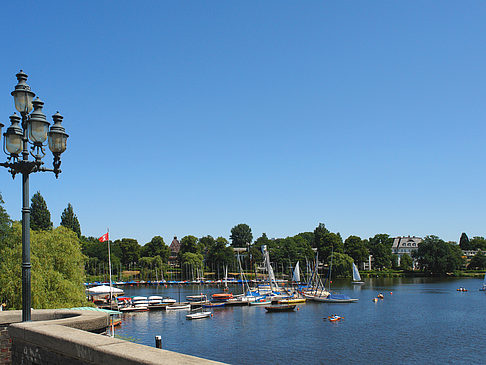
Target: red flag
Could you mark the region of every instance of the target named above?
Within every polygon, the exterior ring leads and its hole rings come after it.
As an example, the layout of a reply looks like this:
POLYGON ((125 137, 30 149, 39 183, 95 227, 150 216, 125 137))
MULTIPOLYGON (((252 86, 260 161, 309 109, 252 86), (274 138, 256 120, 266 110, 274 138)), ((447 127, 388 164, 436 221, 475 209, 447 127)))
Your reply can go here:
POLYGON ((109 240, 109 233, 107 233, 105 234, 99 238, 99 242, 104 242, 109 240))

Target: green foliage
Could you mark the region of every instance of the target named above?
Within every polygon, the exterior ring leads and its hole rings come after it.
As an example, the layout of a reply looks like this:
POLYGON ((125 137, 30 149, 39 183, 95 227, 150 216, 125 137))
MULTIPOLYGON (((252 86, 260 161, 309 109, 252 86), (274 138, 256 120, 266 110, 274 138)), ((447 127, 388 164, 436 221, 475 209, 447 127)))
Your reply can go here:
POLYGON ((478 251, 476 255, 472 257, 471 261, 469 262, 468 269, 472 269, 479 270, 486 269, 486 256, 482 251, 478 251))
MULTIPOLYGON (((199 253, 187 252, 186 252, 181 255, 181 266, 191 270, 198 269, 202 269, 203 267, 203 255, 199 253)), ((186 275, 185 277, 186 279, 191 278, 191 277, 186 275)), ((183 272, 187 272, 187 269, 186 271, 183 272)))
POLYGON ((212 236, 208 235, 199 239, 197 244, 198 248, 198 252, 203 253, 204 256, 207 256, 208 253, 212 248, 215 245, 216 241, 212 236))
MULTIPOLYGON (((82 254, 78 239, 75 233, 61 226, 53 230, 47 231, 31 232, 32 294, 32 306, 37 309, 44 308, 56 308, 80 306, 87 305, 83 284, 84 280, 84 265, 86 257, 82 254)), ((2 257, 0 261, 0 300, 7 303, 8 308, 15 309, 20 309, 22 305, 21 300, 22 293, 21 266, 22 257, 21 236, 21 223, 14 223, 12 231, 8 238, 0 243, 0 250, 2 257)))
POLYGON ((306 242, 307 242, 310 247, 313 247, 314 239, 314 233, 312 232, 303 232, 298 234, 297 235, 293 237, 295 237, 299 236, 300 237, 306 242))
POLYGON ((198 238, 194 236, 190 235, 183 237, 180 242, 180 250, 178 254, 179 261, 182 262, 182 256, 183 254, 188 252, 193 253, 199 253, 198 238))
POLYGON ((402 254, 400 258, 400 267, 402 270, 406 270, 408 271, 412 269, 413 267, 413 260, 411 256, 407 254, 402 254))
POLYGON ((119 244, 121 251, 121 261, 123 265, 127 265, 133 263, 137 263, 140 257, 141 246, 138 244, 137 240, 128 238, 123 238, 123 239, 115 241, 115 244, 119 244))
POLYGON ((236 247, 241 247, 239 248, 247 247, 247 244, 251 244, 253 238, 252 234, 251 229, 247 224, 238 224, 231 229, 231 233, 230 237, 231 241, 231 246, 236 247))
POLYGON ((474 236, 470 241, 470 249, 473 250, 486 250, 486 240, 484 237, 478 236, 474 236))
POLYGON ((65 208, 61 216, 61 225, 74 231, 77 235, 79 238, 81 235, 81 230, 79 222, 77 217, 74 213, 72 205, 69 202, 67 208, 65 208))
POLYGON ((3 206, 4 202, 1 193, 0 194, 0 246, 2 241, 6 240, 11 231, 11 228, 12 222, 9 216, 3 206))
POLYGON ((140 258, 139 263, 138 261, 140 272, 140 280, 161 280, 168 267, 167 265, 160 256, 157 255, 153 257, 144 257, 140 258))
POLYGON ((332 277, 346 277, 350 276, 352 272, 352 268, 353 258, 345 254, 337 252, 332 253, 332 277))
POLYGON ((290 266, 295 266, 297 261, 304 262, 307 257, 311 259, 315 256, 311 246, 305 239, 298 235, 293 237, 289 237, 282 239, 271 240, 268 246, 269 253, 271 260, 279 265, 282 265, 289 268, 289 274, 290 272, 290 266))
POLYGON ((369 252, 364 241, 360 237, 356 236, 349 236, 344 243, 344 252, 351 257, 357 265, 362 262, 367 261, 369 256, 369 252))
POLYGON ((207 254, 207 264, 213 266, 220 265, 224 267, 233 263, 234 259, 234 253, 232 248, 228 246, 228 241, 222 237, 218 237, 214 242, 209 248, 207 254))
POLYGON ((34 194, 31 200, 30 228, 35 231, 46 230, 51 230, 53 226, 50 213, 47 207, 47 203, 42 196, 39 191, 34 194))
POLYGON ((156 236, 151 239, 152 240, 141 247, 141 257, 152 257, 159 256, 166 263, 170 255, 170 249, 165 243, 161 236, 156 236))
POLYGON ((445 242, 438 237, 433 235, 431 236, 426 236, 423 241, 419 245, 417 251, 413 253, 414 257, 417 259, 419 267, 426 272, 432 274, 443 274, 452 272, 461 268, 464 263, 462 256, 462 252, 459 246, 445 242))
POLYGON ((330 261, 330 256, 333 251, 335 252, 344 253, 344 246, 341 235, 338 233, 333 233, 327 230, 324 224, 320 223, 314 231, 314 247, 318 248, 318 253, 321 260, 327 260, 328 264, 330 261))
POLYGON ((471 245, 469 241, 469 239, 466 233, 463 232, 461 235, 459 243, 459 247, 463 250, 469 250, 471 249, 471 245))
POLYGON ((378 269, 389 268, 392 266, 392 249, 393 239, 386 234, 378 234, 373 237, 369 239, 368 246, 369 251, 373 258, 374 261, 373 266, 378 269))

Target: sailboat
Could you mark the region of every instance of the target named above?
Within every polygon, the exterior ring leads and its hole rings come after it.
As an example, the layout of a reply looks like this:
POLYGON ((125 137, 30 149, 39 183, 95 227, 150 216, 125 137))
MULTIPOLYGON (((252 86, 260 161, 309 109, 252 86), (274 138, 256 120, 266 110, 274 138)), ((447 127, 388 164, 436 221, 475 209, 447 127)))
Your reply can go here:
POLYGON ((483 280, 483 283, 482 288, 478 289, 481 291, 486 291, 486 273, 483 280))
POLYGON ((180 291, 181 285, 179 284, 178 302, 171 304, 165 308, 167 309, 165 310, 189 310, 191 307, 189 302, 181 302, 181 298, 180 300, 181 295, 180 291))
POLYGON ((354 262, 353 261, 352 267, 352 271, 353 279, 352 284, 356 284, 360 285, 365 283, 361 280, 361 278, 358 269, 354 262))
MULTIPOLYGON (((198 306, 200 307, 192 311, 192 313, 186 315, 186 319, 190 320, 197 319, 207 318, 212 317, 212 312, 207 310, 204 310, 203 305, 198 306)), ((201 280, 199 280, 199 290, 201 293, 201 280)), ((201 304, 205 303, 201 300, 201 304)), ((203 295, 202 292, 201 295, 203 295)), ((206 298, 207 297, 203 298, 206 299, 206 298)))
POLYGON ((357 300, 359 299, 351 298, 347 295, 341 294, 335 294, 331 292, 331 282, 332 284, 331 278, 333 262, 333 250, 332 248, 331 257, 331 261, 328 280, 329 280, 329 288, 328 290, 331 294, 324 298, 320 297, 314 297, 313 300, 315 301, 329 303, 351 303, 359 301, 357 300))

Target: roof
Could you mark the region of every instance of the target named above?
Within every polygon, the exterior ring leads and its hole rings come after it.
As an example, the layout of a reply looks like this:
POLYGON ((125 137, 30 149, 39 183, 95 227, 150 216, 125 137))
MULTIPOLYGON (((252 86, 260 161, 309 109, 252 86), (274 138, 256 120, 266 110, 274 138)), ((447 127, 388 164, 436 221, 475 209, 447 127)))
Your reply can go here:
POLYGON ((169 247, 172 253, 178 253, 180 250, 181 245, 176 236, 175 236, 172 242, 169 247))
POLYGON ((422 238, 413 236, 405 236, 401 237, 395 237, 392 245, 392 249, 397 249, 405 247, 414 248, 418 248, 418 244, 422 242, 422 238))

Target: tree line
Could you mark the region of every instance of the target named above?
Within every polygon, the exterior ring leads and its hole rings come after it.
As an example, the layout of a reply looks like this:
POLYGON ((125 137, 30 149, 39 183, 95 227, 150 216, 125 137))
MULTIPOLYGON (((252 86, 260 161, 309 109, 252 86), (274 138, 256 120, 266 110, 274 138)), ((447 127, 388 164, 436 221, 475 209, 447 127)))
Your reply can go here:
MULTIPOLYGON (((312 264, 317 256, 322 266, 328 266, 332 259, 334 276, 350 276, 352 263, 361 264, 373 256, 373 270, 394 269, 411 270, 414 261, 421 271, 433 274, 442 274, 461 269, 465 263, 462 250, 480 250, 468 265, 471 269, 486 269, 486 258, 481 250, 486 250, 486 240, 482 237, 475 237, 469 241, 466 234, 462 234, 459 244, 444 241, 436 236, 426 236, 412 257, 402 254, 399 265, 397 256, 392 253, 393 238, 386 234, 378 234, 367 239, 352 235, 343 240, 339 232, 332 232, 321 222, 313 231, 300 233, 285 238, 269 239, 265 233, 254 240, 251 229, 247 224, 238 224, 231 229, 230 241, 223 237, 186 235, 180 239, 180 249, 175 259, 176 267, 169 266, 170 249, 161 236, 155 236, 142 246, 136 239, 126 238, 110 241, 112 266, 114 277, 122 279, 122 274, 133 272, 142 280, 170 279, 169 275, 176 274, 178 279, 191 279, 210 271, 218 278, 222 277, 223 267, 238 273, 240 264, 249 275, 255 272, 263 260, 261 248, 266 244, 275 271, 289 275, 297 262, 312 264), (238 263, 234 248, 240 248, 242 257, 238 263)), ((67 298, 76 305, 84 301, 83 283, 87 276, 108 277, 108 254, 106 244, 99 242, 97 237, 86 237, 81 234, 81 226, 70 202, 62 213, 60 226, 54 229, 46 201, 38 191, 31 200, 32 251, 34 306, 44 307, 60 305, 54 298, 67 298)), ((14 303, 20 303, 21 231, 19 222, 12 222, 2 205, 3 201, 0 194, 0 300, 10 299, 14 303)))

